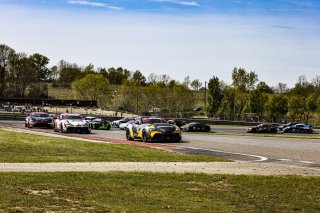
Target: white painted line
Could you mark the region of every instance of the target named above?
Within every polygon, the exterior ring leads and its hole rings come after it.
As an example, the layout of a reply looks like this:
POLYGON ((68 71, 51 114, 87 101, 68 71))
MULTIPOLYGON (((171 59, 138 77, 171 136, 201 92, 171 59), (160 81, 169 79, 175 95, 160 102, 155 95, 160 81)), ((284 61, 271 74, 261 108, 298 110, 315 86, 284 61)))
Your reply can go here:
POLYGON ((309 164, 316 164, 314 162, 306 161, 300 161, 298 162, 309 164))
POLYGON ((241 153, 230 152, 224 151, 219 150, 207 149, 192 147, 177 146, 177 147, 186 148, 197 150, 200 150, 209 151, 222 153, 231 154, 244 156, 251 157, 259 158, 259 160, 255 160, 256 162, 260 162, 268 160, 268 158, 263 156, 254 155, 241 153))
POLYGON ((292 161, 289 159, 277 159, 280 161, 292 161))

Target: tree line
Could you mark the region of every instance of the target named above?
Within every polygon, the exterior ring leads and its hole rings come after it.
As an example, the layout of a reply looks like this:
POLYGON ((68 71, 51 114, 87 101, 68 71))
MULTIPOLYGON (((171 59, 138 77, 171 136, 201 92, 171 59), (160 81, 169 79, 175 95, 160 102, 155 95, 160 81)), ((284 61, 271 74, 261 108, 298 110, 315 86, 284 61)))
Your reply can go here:
POLYGON ((20 53, 5 44, 0 44, 0 97, 15 98, 33 97, 42 98, 47 98, 48 90, 47 85, 48 81, 54 86, 71 88, 76 99, 98 101, 101 107, 113 110, 131 112, 137 114, 143 114, 153 112, 160 113, 166 116, 189 116, 196 113, 193 109, 203 109, 200 113, 216 119, 235 120, 254 120, 276 122, 294 120, 309 122, 310 118, 314 118, 320 110, 320 75, 308 82, 305 76, 300 76, 297 82, 293 88, 288 88, 285 83, 280 83, 275 87, 271 87, 258 79, 258 75, 253 71, 248 72, 243 68, 234 68, 231 72, 233 82, 229 85, 215 76, 208 80, 208 86, 204 85, 199 79, 191 80, 188 75, 181 83, 164 74, 160 75, 152 73, 146 78, 139 70, 131 71, 121 67, 115 68, 107 68, 101 67, 95 68, 93 64, 82 66, 62 60, 52 67, 48 67, 50 59, 43 55, 36 53, 29 56, 24 53, 20 53))

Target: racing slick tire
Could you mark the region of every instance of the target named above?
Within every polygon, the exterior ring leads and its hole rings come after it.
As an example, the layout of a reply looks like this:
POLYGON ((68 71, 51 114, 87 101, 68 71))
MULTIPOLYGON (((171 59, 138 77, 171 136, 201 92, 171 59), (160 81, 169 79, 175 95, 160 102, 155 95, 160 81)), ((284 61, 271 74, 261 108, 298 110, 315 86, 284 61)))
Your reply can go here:
POLYGON ((91 129, 89 128, 83 132, 86 134, 91 134, 91 129))
POLYGON ((58 132, 60 131, 56 128, 56 124, 54 124, 54 128, 53 126, 54 132, 58 132))
POLYGON ((148 140, 148 139, 147 135, 145 131, 143 131, 142 136, 142 140, 143 142, 147 142, 148 140))
POLYGON ((66 133, 66 131, 64 129, 62 124, 61 123, 60 128, 61 133, 66 133))
POLYGON ((128 128, 126 131, 126 139, 131 141, 135 140, 131 137, 130 131, 128 128))

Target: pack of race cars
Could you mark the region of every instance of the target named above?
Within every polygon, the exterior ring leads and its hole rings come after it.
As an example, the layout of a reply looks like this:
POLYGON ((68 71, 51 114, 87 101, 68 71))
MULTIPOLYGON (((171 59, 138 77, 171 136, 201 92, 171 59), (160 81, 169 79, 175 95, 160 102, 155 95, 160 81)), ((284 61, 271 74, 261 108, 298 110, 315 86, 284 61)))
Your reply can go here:
MULTIPOLYGON (((110 130, 111 127, 125 130, 125 133, 127 140, 141 140, 145 142, 158 142, 167 141, 178 142, 182 140, 181 132, 211 132, 211 126, 198 122, 185 123, 185 121, 167 120, 161 117, 149 116, 140 116, 134 119, 124 118, 114 121, 111 123, 105 119, 100 117, 83 117, 79 114, 73 114, 65 113, 58 116, 53 116, 45 112, 31 112, 25 119, 25 127, 29 128, 38 127, 52 128, 56 132, 60 132, 64 133, 71 132, 90 134, 92 129, 99 130, 110 130)), ((271 124, 263 123, 256 126, 249 127, 247 130, 248 133, 275 133, 279 132, 286 133, 314 133, 312 126, 304 124, 290 123, 279 126, 278 124, 271 124)))

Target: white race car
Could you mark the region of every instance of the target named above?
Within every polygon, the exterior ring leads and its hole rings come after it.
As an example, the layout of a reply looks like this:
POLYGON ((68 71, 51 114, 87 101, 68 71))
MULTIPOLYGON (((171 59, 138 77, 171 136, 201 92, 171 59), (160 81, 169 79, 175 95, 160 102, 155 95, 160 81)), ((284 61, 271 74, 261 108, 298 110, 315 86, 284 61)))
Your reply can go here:
POLYGON ((62 132, 78 132, 83 133, 90 134, 91 132, 90 124, 84 120, 82 116, 79 114, 61 114, 54 122, 54 131, 57 132, 61 131, 62 132))
POLYGON ((120 130, 127 130, 129 126, 133 124, 134 122, 134 120, 129 120, 129 121, 125 123, 121 123, 119 126, 120 130))

